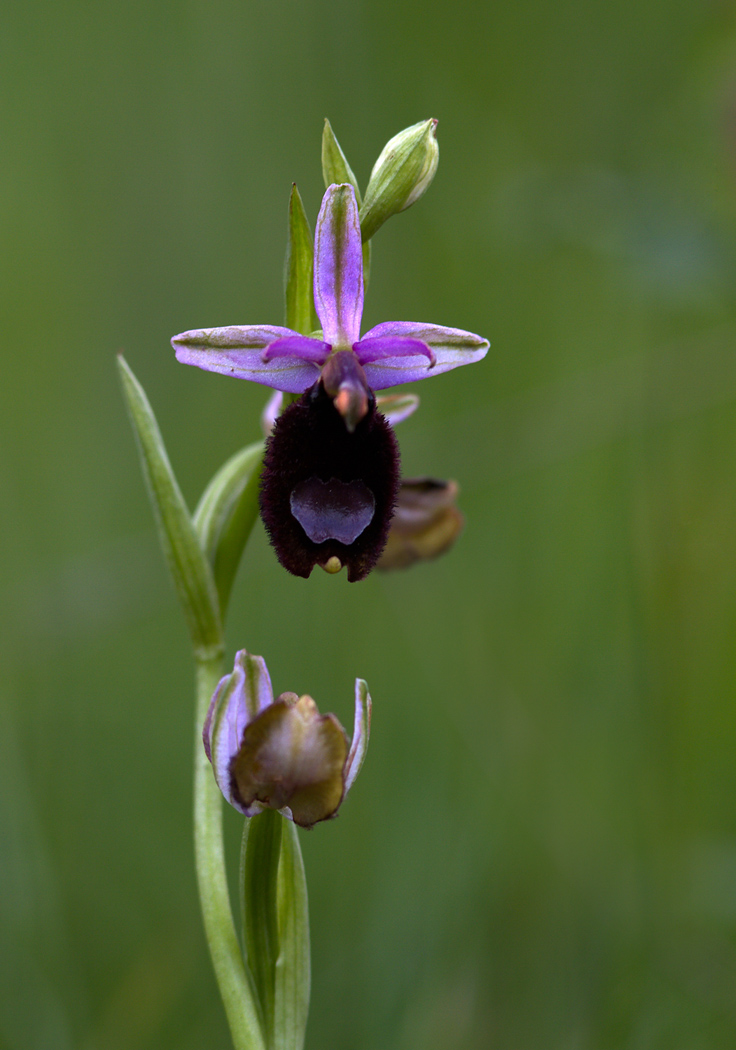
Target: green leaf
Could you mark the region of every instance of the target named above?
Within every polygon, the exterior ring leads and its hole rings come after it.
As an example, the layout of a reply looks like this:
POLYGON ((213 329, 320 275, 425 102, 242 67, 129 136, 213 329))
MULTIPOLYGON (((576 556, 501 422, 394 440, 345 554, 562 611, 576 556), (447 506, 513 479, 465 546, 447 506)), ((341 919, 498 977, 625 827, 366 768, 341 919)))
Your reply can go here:
POLYGON ((281 856, 278 874, 278 922, 280 951, 276 967, 274 1033, 274 1050, 302 1050, 307 1022, 310 992, 310 950, 307 888, 297 829, 292 821, 285 821, 282 836, 281 856))
POLYGON ((259 441, 243 449, 230 458, 213 477, 202 496, 193 516, 193 521, 201 546, 211 565, 218 594, 220 607, 223 617, 227 608, 230 592, 243 551, 258 515, 258 490, 264 443, 259 441))
POLYGON ((329 121, 325 119, 322 141, 322 166, 325 189, 333 184, 349 183, 354 187, 358 207, 362 206, 362 198, 357 180, 335 136, 329 121))
POLYGON ((143 389, 121 355, 118 359, 124 394, 139 448, 143 470, 157 523, 161 545, 186 617, 195 653, 201 658, 217 655, 224 647, 217 593, 211 569, 199 541, 169 461, 155 417, 143 389))
MULTIPOLYGON (((325 119, 322 141, 322 164, 323 176, 326 188, 335 183, 349 183, 354 187, 358 207, 361 207, 362 199, 357 179, 349 165, 330 124, 329 120, 325 119)), ((371 246, 369 240, 365 240, 362 247, 364 279, 364 286, 367 290, 370 277, 371 261, 371 246)))
POLYGON ((285 322, 287 327, 306 335, 318 328, 319 324, 314 308, 313 285, 313 243, 312 234, 296 184, 293 184, 289 206, 289 223, 285 269, 285 297, 286 301, 285 322))
POLYGON ((310 995, 310 950, 307 887, 296 825, 275 811, 268 809, 245 822, 241 858, 240 876, 243 913, 243 940, 247 967, 252 975, 259 1000, 268 1050, 303 1050, 310 995))
POLYGON ((283 817, 276 810, 266 809, 260 814, 245 820, 241 852, 240 876, 243 928, 243 941, 245 960, 252 976, 260 1005, 268 1050, 274 1050, 273 1036, 274 1028, 276 988, 276 966, 279 954, 278 898, 277 894, 279 859, 281 850, 283 817))

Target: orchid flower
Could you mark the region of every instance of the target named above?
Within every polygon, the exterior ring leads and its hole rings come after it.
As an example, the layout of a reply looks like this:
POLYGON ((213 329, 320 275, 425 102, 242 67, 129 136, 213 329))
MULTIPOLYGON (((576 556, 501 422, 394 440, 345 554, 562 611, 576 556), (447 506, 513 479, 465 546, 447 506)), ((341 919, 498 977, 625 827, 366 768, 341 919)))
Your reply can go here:
POLYGON ((374 391, 421 379, 482 359, 490 346, 485 338, 462 330, 417 322, 383 322, 360 337, 364 292, 360 223, 354 188, 348 184, 333 184, 326 191, 317 222, 314 253, 314 303, 323 330, 309 337, 279 326, 236 326, 186 332, 172 339, 178 361, 208 370, 261 383, 287 393, 303 395, 278 417, 267 446, 260 496, 261 515, 281 564, 297 576, 308 577, 316 563, 331 573, 347 565, 349 581, 361 579, 374 567, 383 550, 399 488, 399 452, 390 424, 376 406, 374 391))
POLYGON ((210 371, 256 382, 290 393, 303 393, 319 379, 331 352, 352 351, 371 389, 378 390, 436 375, 483 358, 489 348, 488 340, 467 331, 420 322, 383 322, 359 337, 364 297, 360 224, 354 190, 349 184, 329 186, 324 196, 315 231, 314 300, 323 331, 308 337, 285 327, 264 325, 236 326, 187 331, 171 339, 178 361, 210 371))
POLYGON ((353 739, 349 746, 344 730, 333 714, 320 715, 312 697, 285 693, 274 699, 269 673, 263 658, 241 650, 236 655, 233 673, 221 679, 212 698, 203 731, 205 751, 212 765, 217 784, 228 802, 248 818, 272 807, 304 828, 334 816, 358 774, 367 750, 370 726, 371 702, 365 682, 357 678, 355 686, 355 721, 353 739))

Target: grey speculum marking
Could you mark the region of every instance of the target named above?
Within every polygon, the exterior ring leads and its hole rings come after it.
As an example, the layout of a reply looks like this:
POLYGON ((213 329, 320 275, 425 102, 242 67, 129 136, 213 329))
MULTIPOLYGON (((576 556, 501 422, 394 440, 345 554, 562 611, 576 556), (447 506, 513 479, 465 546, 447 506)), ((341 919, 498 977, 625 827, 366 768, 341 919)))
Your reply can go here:
POLYGON ((315 476, 297 484, 290 494, 290 504, 291 512, 312 542, 317 543, 334 540, 346 545, 352 544, 371 522, 375 512, 375 500, 373 494, 363 481, 357 480, 346 482, 333 478, 325 482, 315 476))

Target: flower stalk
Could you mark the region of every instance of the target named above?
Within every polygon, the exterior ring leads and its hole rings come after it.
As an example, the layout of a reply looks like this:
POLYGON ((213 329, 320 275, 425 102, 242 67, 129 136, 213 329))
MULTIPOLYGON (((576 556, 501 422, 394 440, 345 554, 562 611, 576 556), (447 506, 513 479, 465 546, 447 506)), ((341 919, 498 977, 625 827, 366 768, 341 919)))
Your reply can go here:
POLYGON ((364 197, 328 122, 323 135, 322 162, 326 188, 313 236, 295 184, 290 197, 285 280, 285 326, 241 325, 184 332, 172 340, 179 362, 266 385, 277 391, 263 412, 265 438, 240 450, 215 473, 192 516, 182 496, 151 407, 140 384, 121 356, 118 367, 162 546, 189 629, 196 671, 194 782, 194 839, 196 872, 205 933, 236 1050, 302 1050, 308 1014, 310 975, 307 891, 297 829, 334 818, 363 765, 370 731, 371 701, 365 681, 356 678, 353 739, 332 714, 320 714, 312 696, 286 692, 274 697, 266 661, 241 648, 229 675, 224 668, 224 620, 237 570, 259 510, 280 563, 295 575, 307 577, 317 563, 332 574, 347 566, 349 581, 361 580, 373 567, 395 568, 432 558, 449 548, 462 528, 462 517, 454 504, 458 485, 427 478, 400 481, 398 448, 392 427, 417 409, 416 394, 375 396, 375 391, 435 375, 484 358, 489 341, 465 330, 421 322, 383 322, 362 335, 360 331, 372 235, 385 220, 419 200, 433 179, 438 159, 434 119, 407 128, 387 144, 375 165, 364 197), (240 870, 241 937, 236 930, 228 888, 222 828, 222 796, 245 816, 240 870))

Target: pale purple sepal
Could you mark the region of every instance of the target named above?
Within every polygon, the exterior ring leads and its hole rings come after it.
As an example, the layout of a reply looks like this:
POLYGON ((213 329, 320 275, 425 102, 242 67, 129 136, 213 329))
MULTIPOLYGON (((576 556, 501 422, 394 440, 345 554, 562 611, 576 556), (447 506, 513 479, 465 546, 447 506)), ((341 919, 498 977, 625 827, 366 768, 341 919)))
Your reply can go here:
POLYGON ((364 299, 362 246, 357 204, 353 187, 348 184, 333 185, 326 190, 316 225, 314 260, 314 295, 316 311, 321 323, 325 341, 335 349, 350 349, 359 338, 364 299))
POLYGON ((233 673, 220 680, 210 705, 203 731, 205 750, 212 765, 216 782, 229 802, 237 806, 232 797, 230 767, 233 756, 238 752, 246 726, 263 710, 273 702, 273 693, 269 674, 263 657, 250 655, 245 649, 236 654, 233 673))
POLYGON ((356 778, 363 763, 369 742, 372 707, 371 699, 366 682, 360 679, 356 679, 355 686, 355 713, 353 737, 344 769, 344 794, 346 795, 356 778))
POLYGON ((378 390, 444 373, 459 366, 481 360, 486 354, 490 344, 485 338, 463 330, 417 322, 383 322, 366 333, 364 340, 394 337, 399 339, 418 340, 426 344, 435 353, 436 361, 434 365, 421 363, 416 356, 402 355, 366 364, 364 368, 369 385, 374 389, 378 390))
POLYGON ((381 412, 392 426, 404 421, 416 411, 420 402, 419 396, 414 394, 380 395, 376 400, 377 410, 381 412))
POLYGON ((361 364, 365 365, 389 358, 417 356, 422 356, 427 358, 432 367, 436 361, 435 354, 429 346, 421 340, 390 336, 382 338, 365 338, 356 343, 353 348, 361 364))
POLYGON ((268 437, 273 429, 277 418, 281 413, 283 406, 283 392, 277 390, 271 396, 264 407, 261 416, 261 425, 264 437, 268 437))
POLYGON ((298 333, 283 326, 232 326, 210 329, 189 331, 176 336, 171 340, 178 361, 209 371, 252 381, 291 393, 302 393, 319 378, 320 366, 312 360, 304 360, 301 356, 283 357, 264 362, 262 353, 271 343, 289 338, 306 339, 298 333))
POLYGON ((276 340, 268 345, 261 353, 261 359, 266 362, 278 357, 282 358, 287 357, 297 358, 303 361, 313 362, 321 366, 326 360, 330 352, 330 344, 316 339, 298 335, 293 335, 276 340))

